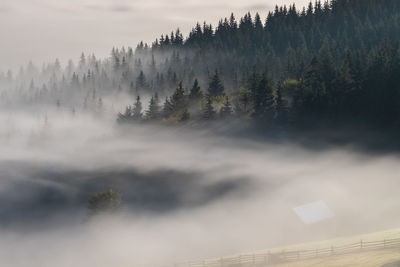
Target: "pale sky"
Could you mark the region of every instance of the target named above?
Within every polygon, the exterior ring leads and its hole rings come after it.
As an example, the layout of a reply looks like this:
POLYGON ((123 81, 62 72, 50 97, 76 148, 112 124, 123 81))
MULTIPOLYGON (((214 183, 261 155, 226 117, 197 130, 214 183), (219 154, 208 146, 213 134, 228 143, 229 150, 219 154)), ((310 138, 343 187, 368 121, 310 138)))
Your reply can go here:
POLYGON ((58 57, 64 65, 69 58, 76 60, 82 51, 86 53, 94 53, 100 57, 108 56, 112 47, 131 46, 135 47, 139 41, 143 40, 150 43, 162 33, 167 33, 179 27, 185 35, 197 21, 201 22, 205 20, 214 24, 222 17, 229 16, 233 11, 238 19, 247 11, 254 13, 258 11, 264 20, 268 11, 274 8, 275 4, 290 4, 295 2, 298 8, 306 4, 309 0, 0 0, 0 72, 10 68, 16 69, 19 65, 24 64, 30 60, 38 64, 51 61, 58 57))

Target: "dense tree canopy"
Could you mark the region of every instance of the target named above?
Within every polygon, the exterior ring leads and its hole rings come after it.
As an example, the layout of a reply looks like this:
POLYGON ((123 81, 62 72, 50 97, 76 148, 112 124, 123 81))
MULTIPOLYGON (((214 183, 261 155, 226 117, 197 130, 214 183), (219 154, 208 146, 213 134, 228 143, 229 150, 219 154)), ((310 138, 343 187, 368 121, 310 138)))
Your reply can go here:
POLYGON ((11 72, 0 74, 0 88, 12 88, 1 92, 0 99, 3 104, 52 103, 58 106, 70 106, 75 112, 80 108, 97 112, 106 105, 102 101, 106 96, 124 93, 151 99, 143 114, 140 98, 133 106, 128 106, 124 113, 119 114, 119 121, 163 120, 183 121, 210 118, 222 118, 230 112, 232 116, 266 122, 293 124, 305 121, 354 121, 389 127, 400 126, 400 90, 397 79, 400 73, 400 0, 334 0, 323 2, 317 1, 299 10, 295 5, 276 7, 263 18, 258 14, 253 15, 249 13, 237 20, 234 15, 221 20, 216 27, 207 23, 197 23, 185 39, 179 29, 171 33, 162 35, 150 45, 140 42, 135 49, 113 48, 109 59, 99 60, 93 55, 81 54, 77 66, 71 61, 63 70, 58 61, 44 66, 41 71, 31 63, 15 75, 11 72), (165 101, 162 107, 155 98, 155 94, 165 101))

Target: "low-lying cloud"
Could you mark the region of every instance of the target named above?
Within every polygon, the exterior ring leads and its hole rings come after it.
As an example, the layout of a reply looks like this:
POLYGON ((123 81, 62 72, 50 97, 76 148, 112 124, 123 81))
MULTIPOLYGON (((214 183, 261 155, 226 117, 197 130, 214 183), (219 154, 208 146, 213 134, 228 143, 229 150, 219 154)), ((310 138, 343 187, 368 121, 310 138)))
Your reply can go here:
POLYGON ((47 110, 47 121, 42 112, 1 112, 0 123, 5 126, 0 129, 0 233, 0 265, 5 266, 158 266, 194 259, 211 258, 294 243, 376 231, 395 227, 400 217, 396 212, 399 201, 397 186, 400 170, 397 154, 363 154, 340 146, 316 151, 290 142, 259 141, 243 137, 229 137, 194 127, 162 127, 143 124, 126 127, 117 126, 113 117, 96 118, 87 115, 47 110), (125 206, 120 214, 88 220, 86 204, 90 194, 114 188, 122 193, 125 206), (306 225, 293 213, 293 208, 322 199, 336 216, 318 223, 306 225))

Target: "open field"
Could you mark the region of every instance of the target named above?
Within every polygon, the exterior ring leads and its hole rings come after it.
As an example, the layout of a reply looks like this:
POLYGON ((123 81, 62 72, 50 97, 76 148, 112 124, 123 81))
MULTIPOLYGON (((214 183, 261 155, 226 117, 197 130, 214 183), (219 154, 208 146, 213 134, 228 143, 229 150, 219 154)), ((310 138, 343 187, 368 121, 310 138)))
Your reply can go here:
MULTIPOLYGON (((281 264, 269 265, 272 266, 277 266, 281 267, 286 266, 294 267, 307 266, 324 266, 329 267, 358 266, 369 267, 382 266, 386 264, 395 262, 400 260, 400 249, 390 249, 362 252, 345 255, 341 255, 300 261, 281 264)), ((394 266, 400 266, 399 264, 394 266)))

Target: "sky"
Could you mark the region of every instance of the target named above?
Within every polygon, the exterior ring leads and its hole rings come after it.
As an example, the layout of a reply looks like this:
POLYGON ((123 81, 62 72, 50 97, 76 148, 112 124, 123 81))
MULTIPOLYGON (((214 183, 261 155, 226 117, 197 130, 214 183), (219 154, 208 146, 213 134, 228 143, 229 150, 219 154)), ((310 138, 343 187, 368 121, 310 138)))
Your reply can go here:
POLYGON ((0 9, 0 72, 10 68, 15 70, 22 64, 32 61, 36 64, 51 62, 58 58, 65 64, 68 59, 77 60, 81 52, 94 53, 100 57, 107 57, 113 47, 131 46, 135 47, 138 42, 142 40, 150 43, 163 33, 168 33, 179 27, 185 36, 191 28, 197 22, 207 21, 215 24, 222 17, 229 16, 232 11, 239 17, 248 11, 257 12, 264 18, 271 9, 276 5, 296 3, 298 7, 305 5, 309 0, 56 0, 0 0, 0 9))

